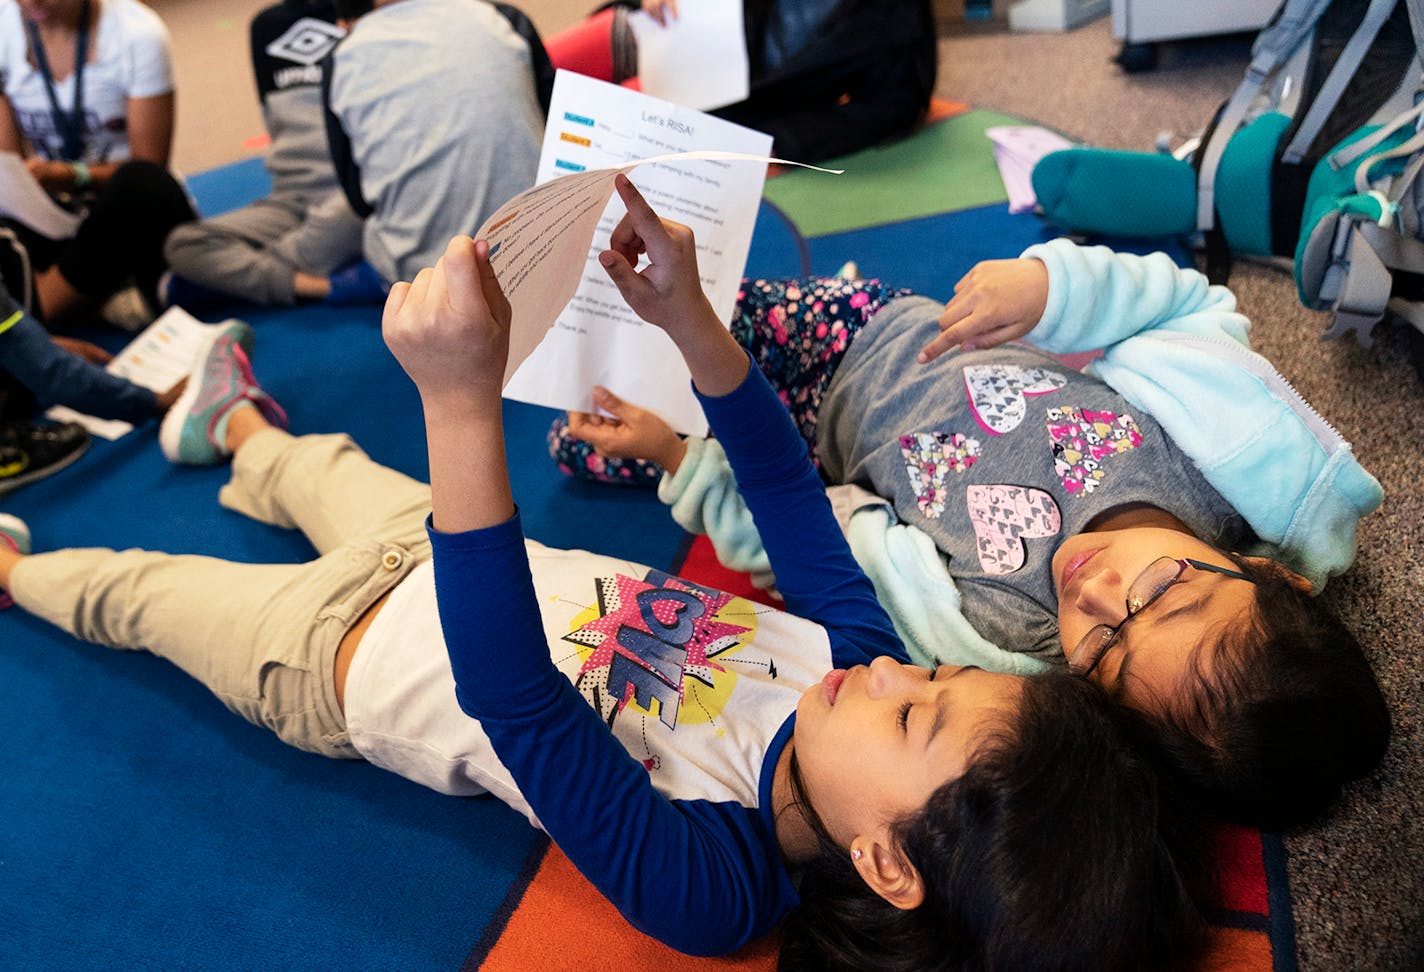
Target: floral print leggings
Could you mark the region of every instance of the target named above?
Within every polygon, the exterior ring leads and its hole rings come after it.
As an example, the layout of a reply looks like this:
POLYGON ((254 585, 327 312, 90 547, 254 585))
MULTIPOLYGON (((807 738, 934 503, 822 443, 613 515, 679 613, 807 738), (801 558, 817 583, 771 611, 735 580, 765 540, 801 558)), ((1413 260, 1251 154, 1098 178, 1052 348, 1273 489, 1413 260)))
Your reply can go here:
MULTIPOLYGON (((821 402, 838 367, 855 336, 879 309, 892 300, 912 293, 908 290, 887 288, 878 280, 850 280, 839 278, 808 278, 795 280, 743 280, 730 329, 737 342, 747 350, 785 404, 807 444, 812 460, 816 462, 816 428, 821 402)), ((550 453, 561 472, 579 479, 654 488, 662 475, 661 467, 645 460, 607 459, 597 454, 590 444, 569 434, 564 416, 551 426, 548 439, 550 453)))

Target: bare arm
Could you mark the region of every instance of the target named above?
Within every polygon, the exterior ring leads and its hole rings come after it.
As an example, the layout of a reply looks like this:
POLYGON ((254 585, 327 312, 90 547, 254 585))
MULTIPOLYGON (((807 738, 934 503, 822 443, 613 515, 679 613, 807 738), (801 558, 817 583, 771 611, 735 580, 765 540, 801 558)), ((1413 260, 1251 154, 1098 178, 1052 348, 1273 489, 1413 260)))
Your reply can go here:
MULTIPOLYGON (((129 98, 127 113, 130 137, 131 159, 152 162, 166 167, 170 156, 174 119, 174 93, 169 93, 147 98, 129 98)), ((89 181, 81 185, 78 169, 72 164, 61 161, 30 158, 26 164, 38 183, 49 192, 73 191, 87 185, 102 186, 123 162, 96 163, 85 167, 89 181)), ((0 139, 3 139, 3 122, 0 122, 0 139)))
POLYGON ((488 262, 488 243, 456 236, 434 268, 423 269, 412 283, 397 283, 390 292, 383 317, 383 332, 386 342, 420 392, 425 419, 430 466, 434 528, 443 533, 457 533, 490 527, 509 520, 515 512, 508 476, 501 412, 502 379, 507 355, 511 311, 488 262))
POLYGON ((175 119, 175 93, 171 91, 164 94, 143 98, 128 98, 127 109, 131 159, 151 162, 166 167, 170 160, 175 119))
POLYGON ((15 118, 12 106, 6 97, 0 94, 0 151, 7 151, 22 154, 23 143, 18 124, 15 118))

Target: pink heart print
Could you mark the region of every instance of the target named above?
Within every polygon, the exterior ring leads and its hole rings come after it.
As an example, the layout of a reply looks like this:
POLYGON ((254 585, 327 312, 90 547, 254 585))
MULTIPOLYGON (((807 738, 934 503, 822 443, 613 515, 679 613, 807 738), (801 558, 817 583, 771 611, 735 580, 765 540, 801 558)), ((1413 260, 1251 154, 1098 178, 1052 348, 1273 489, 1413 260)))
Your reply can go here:
POLYGON ((977 460, 980 449, 978 440, 959 433, 921 432, 900 436, 900 445, 906 468, 919 510, 927 517, 938 519, 943 513, 947 496, 944 482, 949 471, 964 472, 977 460))
POLYGON ((1048 429, 1056 472, 1060 477, 1065 489, 1071 494, 1090 494, 1105 478, 1103 464, 1108 457, 1136 449, 1144 440, 1135 421, 1130 415, 1071 407, 1049 408, 1046 413, 1048 429))
POLYGON ((687 606, 684 602, 661 599, 652 602, 652 613, 658 621, 669 628, 676 627, 683 612, 687 610, 687 606))
POLYGON ((1043 368, 1026 369, 1015 365, 992 364, 967 366, 964 370, 964 379, 971 406, 980 425, 991 434, 1003 434, 1013 430, 1021 423, 1027 412, 1026 396, 1042 395, 1055 391, 1066 384, 1067 378, 1058 372, 1043 368))
POLYGON ((1056 536, 1061 528, 1061 516, 1057 505, 1049 493, 1034 488, 1004 484, 969 486, 966 493, 969 514, 976 536, 980 565, 987 574, 998 575, 1013 573, 1024 565, 1026 558, 1025 538, 1044 538, 1056 536))

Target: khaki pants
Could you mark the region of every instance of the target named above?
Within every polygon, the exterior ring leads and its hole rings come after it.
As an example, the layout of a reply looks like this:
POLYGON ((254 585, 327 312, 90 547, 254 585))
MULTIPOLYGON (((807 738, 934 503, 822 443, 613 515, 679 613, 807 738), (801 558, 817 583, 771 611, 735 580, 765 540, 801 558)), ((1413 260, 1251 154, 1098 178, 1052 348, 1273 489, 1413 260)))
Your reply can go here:
POLYGON ((430 509, 430 487, 374 463, 345 435, 293 437, 274 428, 253 436, 234 458, 231 480, 219 493, 222 505, 269 524, 302 530, 321 556, 300 565, 251 565, 200 556, 179 556, 135 550, 73 549, 25 557, 12 571, 11 594, 20 606, 81 639, 117 649, 144 649, 169 660, 208 687, 233 711, 298 748, 333 757, 360 758, 351 745, 335 695, 333 668, 339 641, 368 608, 431 554, 423 522, 430 509))

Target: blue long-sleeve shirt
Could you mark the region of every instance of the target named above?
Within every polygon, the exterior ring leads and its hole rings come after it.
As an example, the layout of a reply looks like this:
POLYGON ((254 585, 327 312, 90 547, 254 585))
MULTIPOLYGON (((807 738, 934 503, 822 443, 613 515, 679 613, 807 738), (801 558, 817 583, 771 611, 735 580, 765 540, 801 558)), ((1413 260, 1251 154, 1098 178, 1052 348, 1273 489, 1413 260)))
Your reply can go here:
MULTIPOLYGON (((770 930, 799 900, 777 843, 770 799, 775 766, 793 732, 795 702, 831 668, 862 664, 883 653, 907 660, 892 627, 850 554, 791 421, 761 374, 751 368, 742 385, 727 396, 700 399, 710 422, 729 454, 778 576, 789 611, 815 622, 784 629, 772 615, 756 619, 751 645, 730 658, 726 645, 742 636, 713 629, 698 654, 697 621, 711 602, 694 597, 699 588, 667 579, 652 591, 629 582, 621 606, 631 623, 602 632, 620 646, 597 685, 625 703, 615 705, 555 666, 518 516, 492 528, 448 535, 431 529, 437 599, 459 706, 478 722, 530 808, 555 842, 632 924, 678 950, 694 954, 723 954, 770 930), (704 661, 735 683, 715 718, 692 709, 700 687, 687 676, 694 660, 704 661), (751 774, 749 791, 723 798, 683 796, 698 789, 697 776, 717 774, 725 765, 751 774), (700 763, 694 775, 664 772, 659 759, 684 758, 700 763), (643 709, 642 719, 628 719, 628 705, 643 709), (763 649, 760 636, 782 635, 763 649), (752 705, 740 705, 736 693, 745 691, 752 705)), ((605 585, 599 601, 603 618, 615 614, 615 590, 605 585)), ((586 640, 592 622, 579 627, 567 640, 586 640)), ((718 621, 736 620, 722 605, 718 621)))
POLYGON ((42 325, 19 306, 4 287, 0 285, 0 369, 10 374, 30 391, 42 406, 61 404, 96 417, 142 423, 158 415, 158 404, 153 392, 114 374, 59 347, 42 325))

